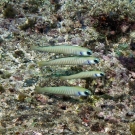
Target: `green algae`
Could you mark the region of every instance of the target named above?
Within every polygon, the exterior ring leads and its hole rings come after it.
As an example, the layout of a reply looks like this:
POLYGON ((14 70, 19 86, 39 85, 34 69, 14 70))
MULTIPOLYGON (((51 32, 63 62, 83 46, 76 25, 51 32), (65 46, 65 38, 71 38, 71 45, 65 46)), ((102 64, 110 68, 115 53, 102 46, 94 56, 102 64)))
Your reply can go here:
POLYGON ((17 14, 17 10, 15 9, 13 5, 8 4, 4 6, 6 7, 3 12, 3 16, 6 18, 15 18, 17 14))
POLYGON ((5 73, 4 71, 2 75, 1 73, 1 78, 6 79, 11 77, 11 73, 10 73, 7 71, 5 71, 5 73))
POLYGON ((20 50, 16 50, 13 55, 15 58, 21 57, 22 59, 24 56, 24 52, 20 50))
POLYGON ((88 105, 89 103, 89 105, 94 107, 95 105, 96 107, 96 103, 98 103, 101 99, 102 97, 94 95, 86 97, 80 97, 80 101, 83 102, 87 102, 88 105))
POLYGON ((119 44, 117 48, 116 50, 115 48, 115 52, 118 57, 123 56, 129 56, 130 54, 129 50, 128 52, 129 46, 127 43, 121 43, 123 44, 119 44))
POLYGON ((130 123, 130 130, 132 135, 135 135, 135 122, 131 122, 133 123, 130 123))
POLYGON ((32 28, 30 29, 34 28, 34 27, 36 23, 36 19, 35 18, 33 19, 28 18, 25 23, 19 26, 20 29, 23 30, 27 30, 28 28, 32 28))
POLYGON ((5 88, 0 84, 0 91, 1 93, 5 92, 5 88))
POLYGON ((27 96, 26 94, 19 92, 18 99, 19 101, 24 102, 24 101, 27 96))

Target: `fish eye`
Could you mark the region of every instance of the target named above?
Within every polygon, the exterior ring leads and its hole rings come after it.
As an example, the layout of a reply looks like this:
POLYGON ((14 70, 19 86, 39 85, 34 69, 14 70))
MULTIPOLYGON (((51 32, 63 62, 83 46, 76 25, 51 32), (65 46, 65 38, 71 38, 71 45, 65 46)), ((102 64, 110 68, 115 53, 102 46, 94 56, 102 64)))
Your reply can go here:
POLYGON ((87 54, 90 55, 92 54, 91 51, 88 51, 87 54))
POLYGON ((102 76, 104 76, 104 74, 102 73, 99 74, 102 76))
POLYGON ((99 62, 96 58, 94 61, 95 63, 99 63, 99 62))
POLYGON ((90 92, 86 91, 84 92, 86 96, 90 95, 90 92))

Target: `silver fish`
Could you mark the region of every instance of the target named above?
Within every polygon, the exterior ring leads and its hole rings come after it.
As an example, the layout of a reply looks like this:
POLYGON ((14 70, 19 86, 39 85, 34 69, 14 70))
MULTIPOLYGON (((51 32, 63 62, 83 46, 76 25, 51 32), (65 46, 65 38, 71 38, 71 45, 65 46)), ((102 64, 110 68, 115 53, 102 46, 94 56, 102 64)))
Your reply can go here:
POLYGON ((31 49, 39 51, 44 51, 42 52, 46 51, 44 52, 58 53, 67 54, 81 56, 90 56, 92 53, 92 51, 87 48, 82 47, 78 46, 72 46, 66 45, 63 45, 59 46, 41 46, 43 47, 35 46, 31 46, 31 49))
POLYGON ((99 59, 94 57, 65 57, 67 58, 63 58, 47 61, 42 61, 38 62, 39 66, 42 67, 40 66, 53 65, 77 65, 75 64, 80 65, 88 65, 95 64, 99 63, 99 59))
POLYGON ((87 71, 85 72, 81 72, 77 74, 75 74, 68 76, 61 76, 60 79, 64 80, 73 79, 86 78, 90 78, 88 77, 93 78, 101 77, 105 76, 105 73, 100 71, 87 71))
POLYGON ((62 86, 58 87, 36 87, 35 90, 36 93, 44 93, 42 94, 47 93, 56 94, 63 95, 78 96, 87 96, 91 94, 92 93, 88 90, 84 88, 80 87, 71 87, 65 86, 62 86))

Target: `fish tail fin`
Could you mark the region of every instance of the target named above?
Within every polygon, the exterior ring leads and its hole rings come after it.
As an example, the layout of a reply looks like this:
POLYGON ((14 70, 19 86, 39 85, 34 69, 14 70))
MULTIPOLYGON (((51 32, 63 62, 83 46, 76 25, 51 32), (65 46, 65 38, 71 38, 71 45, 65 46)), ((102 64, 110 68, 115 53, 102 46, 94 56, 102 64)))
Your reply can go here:
POLYGON ((31 45, 30 48, 32 50, 36 50, 37 48, 37 46, 33 45, 31 45))
POLYGON ((63 80, 67 80, 67 76, 60 76, 60 79, 63 80))
POLYGON ((37 93, 41 93, 40 92, 41 87, 37 86, 36 86, 34 90, 36 94, 37 93))
POLYGON ((47 89, 49 88, 45 87, 36 86, 34 90, 36 92, 34 93, 43 94, 47 91, 49 90, 47 89))
POLYGON ((47 65, 47 62, 41 61, 36 63, 40 66, 38 67, 41 67, 47 65))
POLYGON ((41 52, 45 51, 44 47, 40 46, 31 45, 31 47, 30 45, 31 50, 41 51, 41 52))

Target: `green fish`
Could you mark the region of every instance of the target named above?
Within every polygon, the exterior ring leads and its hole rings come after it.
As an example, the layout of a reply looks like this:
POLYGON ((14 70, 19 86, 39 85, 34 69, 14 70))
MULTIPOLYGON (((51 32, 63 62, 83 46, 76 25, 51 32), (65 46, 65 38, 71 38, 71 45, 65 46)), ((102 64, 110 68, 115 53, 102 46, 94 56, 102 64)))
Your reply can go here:
POLYGON ((31 49, 39 51, 54 53, 58 53, 67 54, 81 56, 88 56, 92 55, 92 51, 86 48, 77 46, 63 45, 59 46, 40 46, 42 47, 36 46, 31 46, 31 49))
POLYGON ((95 64, 99 63, 99 59, 94 57, 65 57, 67 58, 62 58, 49 61, 42 61, 38 62, 39 66, 42 67, 40 66, 53 65, 77 65, 75 64, 80 65, 88 65, 95 64))
POLYGON ((90 91, 84 88, 80 87, 71 87, 65 86, 61 86, 59 87, 36 87, 35 90, 36 93, 44 93, 42 94, 47 93, 56 94, 63 95, 78 96, 88 96, 92 93, 90 91))
POLYGON ((80 73, 68 76, 61 76, 60 79, 65 80, 72 79, 85 78, 90 78, 88 77, 93 78, 101 77, 105 76, 105 73, 100 71, 88 71, 84 72, 80 72, 80 73))

